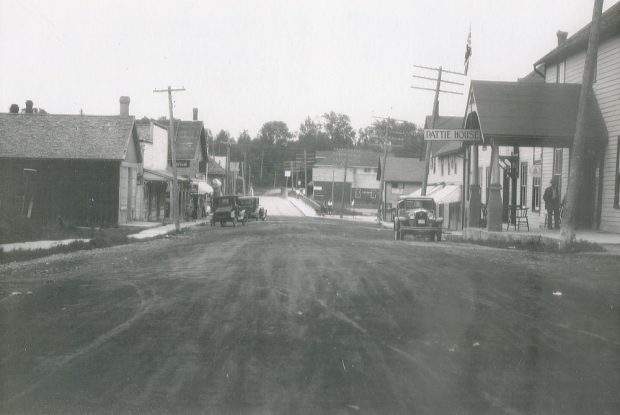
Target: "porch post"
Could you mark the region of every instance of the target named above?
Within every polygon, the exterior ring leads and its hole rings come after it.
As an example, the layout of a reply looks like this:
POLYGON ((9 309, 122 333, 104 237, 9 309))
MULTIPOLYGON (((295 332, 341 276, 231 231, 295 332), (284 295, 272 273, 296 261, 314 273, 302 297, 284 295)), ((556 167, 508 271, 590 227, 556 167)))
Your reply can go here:
POLYGON ((492 149, 491 160, 491 182, 489 190, 487 221, 487 230, 492 231, 502 231, 502 211, 503 207, 502 202, 500 178, 499 151, 499 147, 494 140, 491 145, 492 149))
POLYGON ((481 205, 481 194, 478 173, 478 145, 474 145, 470 147, 471 151, 471 159, 470 166, 471 176, 469 205, 468 218, 468 227, 480 227, 481 205))

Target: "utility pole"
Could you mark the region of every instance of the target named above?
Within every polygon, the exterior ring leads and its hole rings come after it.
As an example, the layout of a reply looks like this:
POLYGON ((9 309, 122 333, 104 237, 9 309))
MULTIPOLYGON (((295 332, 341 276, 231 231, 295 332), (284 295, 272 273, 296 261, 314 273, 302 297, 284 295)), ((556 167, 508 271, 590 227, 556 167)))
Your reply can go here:
POLYGON ((346 151, 344 170, 343 187, 341 195, 341 205, 340 218, 343 218, 344 204, 344 198, 347 180, 348 159, 349 155, 348 151, 346 151))
POLYGON ((172 92, 180 92, 185 91, 185 88, 180 88, 172 89, 169 85, 167 89, 156 89, 152 92, 156 93, 167 92, 168 94, 169 108, 169 116, 170 118, 168 134, 168 143, 170 148, 172 167, 173 179, 172 194, 170 198, 171 208, 171 215, 174 220, 176 233, 180 231, 179 214, 180 210, 178 204, 179 203, 177 171, 176 156, 176 150, 175 145, 176 141, 174 131, 173 105, 172 100, 172 92))
POLYGON ((247 161, 247 152, 244 152, 244 159, 242 172, 243 180, 243 194, 245 197, 246 193, 246 189, 247 161))
POLYGON ((560 237, 560 249, 565 250, 574 242, 576 223, 576 209, 580 191, 585 160, 585 121, 588 101, 593 92, 592 87, 595 73, 600 34, 600 23, 603 5, 603 0, 595 0, 586 56, 579 100, 575 134, 571 154, 569 178, 566 197, 566 204, 563 213, 560 237))
MULTIPOLYGON (((461 92, 445 90, 441 90, 441 84, 442 82, 451 84, 464 85, 464 83, 446 80, 442 80, 442 75, 444 72, 456 75, 465 76, 465 74, 459 72, 444 70, 441 66, 437 68, 422 66, 418 65, 414 65, 414 67, 420 68, 428 70, 432 70, 437 72, 437 78, 426 77, 426 76, 413 75, 414 78, 436 81, 436 87, 433 89, 424 87, 412 86, 413 89, 427 90, 434 91, 435 95, 433 104, 432 121, 431 129, 434 129, 437 124, 439 116, 439 92, 448 93, 460 95, 464 95, 461 92)), ((426 196, 431 152, 431 145, 430 141, 425 143, 426 148, 425 153, 425 170, 421 192, 421 196, 426 196)))
POLYGON ((380 194, 378 212, 377 211, 378 224, 381 225, 381 220, 383 219, 382 212, 386 213, 385 212, 385 206, 384 193, 386 166, 389 144, 389 129, 390 119, 388 116, 386 123, 385 136, 383 144, 383 157, 381 166, 380 185, 380 194))
POLYGON ((307 175, 307 153, 305 147, 304 149, 304 180, 305 196, 308 196, 308 192, 307 175))
POLYGON ((225 189, 225 193, 223 194, 230 194, 230 179, 229 175, 230 169, 230 141, 228 140, 226 144, 226 155, 225 170, 226 168, 225 177, 225 183, 226 181, 225 189))

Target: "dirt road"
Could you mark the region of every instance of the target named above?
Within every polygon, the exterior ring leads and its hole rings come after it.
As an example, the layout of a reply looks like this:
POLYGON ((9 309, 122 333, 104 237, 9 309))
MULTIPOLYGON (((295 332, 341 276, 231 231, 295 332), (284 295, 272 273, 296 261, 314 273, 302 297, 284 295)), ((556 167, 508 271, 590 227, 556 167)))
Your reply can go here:
POLYGON ((392 233, 366 224, 299 218, 278 218, 265 222, 252 222, 242 227, 201 227, 179 237, 39 260, 18 266, 0 267, 0 414, 86 413, 91 414, 199 414, 571 414, 620 412, 620 286, 618 257, 573 255, 566 257, 456 245, 392 241, 392 233))

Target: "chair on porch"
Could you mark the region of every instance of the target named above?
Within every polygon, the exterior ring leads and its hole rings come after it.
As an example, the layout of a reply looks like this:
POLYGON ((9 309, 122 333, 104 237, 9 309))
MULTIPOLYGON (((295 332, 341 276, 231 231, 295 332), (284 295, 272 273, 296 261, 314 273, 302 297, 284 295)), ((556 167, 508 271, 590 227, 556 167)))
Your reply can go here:
POLYGON ((529 233, 530 227, 529 229, 528 211, 528 207, 523 207, 517 206, 515 216, 513 219, 511 214, 509 215, 509 219, 506 230, 509 230, 511 224, 516 231, 520 231, 520 226, 526 226, 529 233))

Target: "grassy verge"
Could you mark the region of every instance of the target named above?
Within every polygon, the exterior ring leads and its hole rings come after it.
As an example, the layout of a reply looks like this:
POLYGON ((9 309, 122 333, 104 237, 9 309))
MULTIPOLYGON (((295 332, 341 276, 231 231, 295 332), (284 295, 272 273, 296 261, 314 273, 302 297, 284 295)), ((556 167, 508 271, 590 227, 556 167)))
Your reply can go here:
MULTIPOLYGON (((47 249, 23 250, 16 250, 8 252, 2 252, 0 249, 0 264, 19 261, 25 261, 46 256, 62 253, 67 253, 82 250, 87 250, 115 246, 139 241, 128 238, 128 235, 138 232, 141 228, 129 227, 113 228, 103 229, 93 232, 88 229, 88 234, 82 236, 82 238, 90 238, 90 242, 77 241, 67 245, 59 246, 47 249)), ((68 236, 71 238, 76 236, 68 236)))
POLYGON ((509 249, 516 249, 536 252, 559 253, 564 253, 568 254, 586 252, 604 252, 605 250, 601 245, 592 242, 579 240, 574 242, 567 251, 561 251, 559 247, 559 242, 545 242, 540 240, 536 241, 528 241, 524 242, 518 241, 484 241, 480 240, 476 241, 472 240, 462 240, 458 243, 466 243, 498 248, 509 249))

